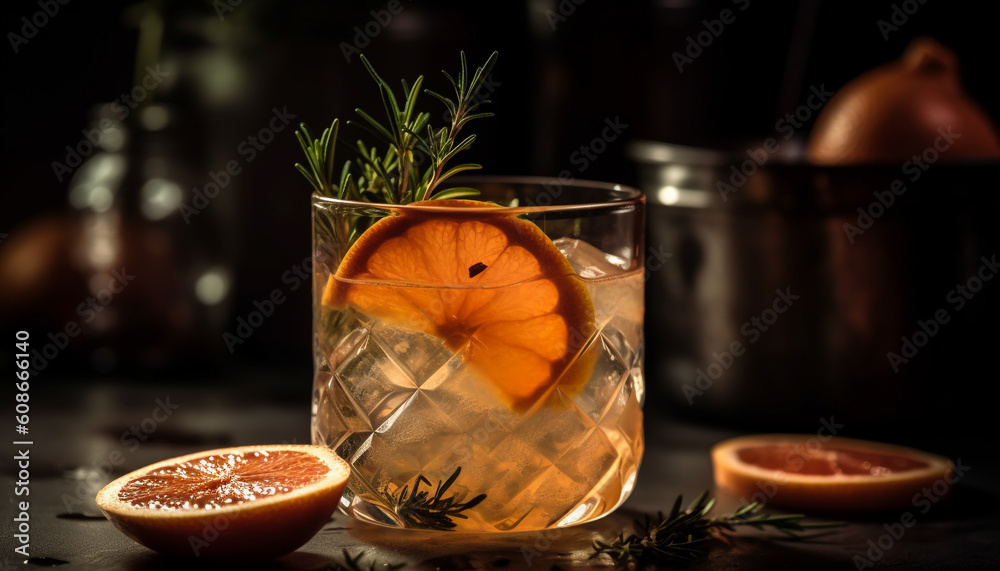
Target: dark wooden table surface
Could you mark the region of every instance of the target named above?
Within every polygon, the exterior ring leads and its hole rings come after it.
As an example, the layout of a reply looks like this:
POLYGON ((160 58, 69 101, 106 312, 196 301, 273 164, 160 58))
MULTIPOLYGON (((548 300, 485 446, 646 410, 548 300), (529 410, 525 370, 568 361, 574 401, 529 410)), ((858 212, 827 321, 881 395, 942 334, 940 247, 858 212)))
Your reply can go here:
MULTIPOLYGON (((16 446, 8 444, 9 456, 2 463, 2 487, 6 496, 0 569, 20 569, 26 558, 15 552, 14 521, 16 502, 30 500, 30 541, 28 566, 110 570, 200 568, 200 563, 166 559, 130 541, 100 516, 92 497, 108 480, 157 460, 215 447, 267 443, 306 443, 309 439, 309 381, 277 374, 263 382, 215 384, 211 382, 106 382, 36 378, 31 387, 30 497, 17 496, 16 446)), ((413 569, 562 569, 611 566, 610 559, 588 559, 592 539, 609 538, 626 529, 639 514, 667 510, 678 493, 690 498, 709 488, 719 498, 718 513, 738 507, 740 500, 713 488, 709 449, 715 442, 738 433, 672 420, 646 404, 647 449, 634 493, 618 512, 591 524, 545 533, 503 534, 489 537, 448 533, 428 534, 373 528, 337 513, 324 529, 297 552, 258 567, 266 569, 334 569, 345 562, 345 552, 367 563, 403 563, 413 569)), ((936 451, 961 453, 970 471, 957 482, 950 502, 911 509, 915 523, 899 535, 901 512, 850 519, 847 527, 815 532, 795 541, 772 532, 740 531, 727 542, 716 541, 709 555, 690 569, 1000 569, 1000 480, 993 432, 930 443, 936 451)), ((4 417, 12 424, 14 403, 4 402, 4 417)))

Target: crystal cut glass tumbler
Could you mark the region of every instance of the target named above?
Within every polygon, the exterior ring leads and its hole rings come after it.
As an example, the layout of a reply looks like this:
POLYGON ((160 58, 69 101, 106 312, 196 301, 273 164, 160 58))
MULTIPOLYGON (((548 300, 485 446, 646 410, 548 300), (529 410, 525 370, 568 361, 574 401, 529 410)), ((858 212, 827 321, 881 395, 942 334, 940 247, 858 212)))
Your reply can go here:
POLYGON ((360 520, 391 527, 469 531, 531 531, 578 524, 609 514, 631 494, 643 451, 644 196, 637 190, 619 185, 578 181, 568 184, 537 178, 482 177, 461 182, 480 191, 477 201, 435 200, 400 206, 312 197, 314 254, 314 343, 315 371, 312 417, 312 442, 332 448, 353 467, 340 510, 360 520))

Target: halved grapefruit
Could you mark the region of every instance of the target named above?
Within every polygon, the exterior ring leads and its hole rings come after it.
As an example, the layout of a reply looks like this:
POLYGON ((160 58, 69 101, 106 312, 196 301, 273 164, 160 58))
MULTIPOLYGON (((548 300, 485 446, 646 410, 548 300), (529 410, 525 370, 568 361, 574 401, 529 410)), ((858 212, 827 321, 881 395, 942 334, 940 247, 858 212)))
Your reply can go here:
POLYGON ((716 485, 729 490, 749 501, 763 500, 770 504, 791 509, 833 512, 855 512, 897 510, 911 507, 919 495, 930 489, 940 499, 950 495, 954 465, 946 458, 906 447, 840 437, 826 437, 824 441, 815 435, 789 434, 768 434, 738 437, 720 442, 711 451, 716 485))
POLYGON ((258 560, 278 557, 299 548, 318 532, 336 509, 350 473, 348 464, 327 447, 309 445, 265 445, 228 448, 195 453, 155 463, 116 479, 97 494, 97 505, 118 529, 142 545, 161 553, 175 556, 219 560, 258 560))

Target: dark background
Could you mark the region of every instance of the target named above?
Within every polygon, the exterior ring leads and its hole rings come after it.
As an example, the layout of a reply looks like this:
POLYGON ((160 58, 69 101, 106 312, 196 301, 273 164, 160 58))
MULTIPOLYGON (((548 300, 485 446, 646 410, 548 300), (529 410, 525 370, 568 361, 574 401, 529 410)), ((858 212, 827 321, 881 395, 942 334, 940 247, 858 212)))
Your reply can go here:
MULTIPOLYGON (((292 166, 302 155, 290 128, 286 128, 249 163, 239 145, 268 124, 274 108, 285 109, 318 132, 335 117, 352 118, 354 105, 379 114, 377 91, 356 55, 348 63, 341 48, 391 2, 244 2, 219 16, 220 2, 123 2, 69 2, 14 53, 9 41, 40 8, 37 1, 4 2, 3 171, 0 204, 0 251, 37 241, 28 257, 47 267, 20 297, 3 299, 2 336, 27 328, 39 343, 77 317, 71 308, 88 295, 66 255, 80 222, 68 205, 69 182, 56 180, 51 163, 65 160, 66 146, 78 144, 94 104, 116 99, 143 79, 134 73, 140 22, 149 9, 162 16, 162 41, 157 58, 171 78, 153 90, 152 99, 170 109, 171 129, 159 150, 186 172, 192 187, 201 187, 230 160, 239 160, 243 170, 191 224, 175 223, 158 226, 156 241, 137 228, 135 242, 154 241, 174 253, 161 258, 136 251, 124 266, 138 277, 114 304, 124 309, 103 331, 86 328, 39 374, 136 376, 168 374, 222 384, 252 370, 293 372, 306 389, 311 368, 310 299, 307 286, 293 291, 283 275, 310 255, 309 187, 292 166), (229 271, 231 294, 209 314, 159 332, 160 315, 173 316, 176 292, 170 285, 191 261, 207 258, 229 271), (222 338, 277 288, 288 298, 231 353, 222 338)), ((600 132, 606 119, 618 118, 630 128, 577 177, 636 184, 637 170, 624 153, 626 141, 641 139, 728 149, 773 134, 775 120, 803 101, 810 85, 835 90, 862 72, 898 57, 912 38, 930 34, 959 54, 966 89, 992 117, 1000 117, 995 7, 986 2, 751 2, 744 12, 737 3, 670 0, 639 2, 429 2, 400 0, 401 11, 363 50, 387 80, 425 75, 427 88, 446 89, 440 70, 457 71, 459 50, 465 50, 473 67, 498 49, 491 109, 497 116, 471 125, 480 138, 468 158, 483 165, 485 173, 551 175, 572 167, 570 155, 600 132), (735 10, 736 20, 680 73, 671 57, 724 8, 735 10), (903 5, 920 8, 886 40, 876 24, 903 5), (566 14, 552 29, 545 10, 566 14)), ((121 201, 127 218, 134 189, 124 188, 121 201)), ((427 109, 438 110, 436 100, 424 98, 427 109)), ((19 271, 8 254, 6 271, 19 271)))

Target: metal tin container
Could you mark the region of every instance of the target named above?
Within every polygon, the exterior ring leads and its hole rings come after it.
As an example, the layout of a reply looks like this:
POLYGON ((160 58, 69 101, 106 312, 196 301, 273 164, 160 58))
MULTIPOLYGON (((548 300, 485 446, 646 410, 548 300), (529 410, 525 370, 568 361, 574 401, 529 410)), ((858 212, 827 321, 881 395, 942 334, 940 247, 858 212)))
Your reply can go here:
POLYGON ((629 148, 649 203, 647 248, 661 253, 662 268, 650 267, 646 293, 650 414, 658 406, 670 413, 743 428, 816 431, 832 422, 855 434, 961 432, 975 427, 991 414, 984 388, 997 383, 997 319, 1000 315, 1000 274, 998 164, 928 162, 866 167, 816 167, 775 157, 761 165, 749 154, 738 155, 652 143, 638 143, 629 148))

